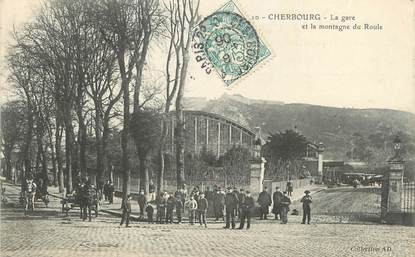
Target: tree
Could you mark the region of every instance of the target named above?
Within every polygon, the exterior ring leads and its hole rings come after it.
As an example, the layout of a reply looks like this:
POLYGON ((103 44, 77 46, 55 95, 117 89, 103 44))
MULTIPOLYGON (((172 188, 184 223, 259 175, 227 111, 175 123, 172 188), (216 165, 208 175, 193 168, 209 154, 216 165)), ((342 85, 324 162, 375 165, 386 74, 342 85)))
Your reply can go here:
MULTIPOLYGON (((175 133, 177 177, 177 187, 178 189, 182 188, 185 181, 185 174, 184 159, 185 155, 184 142, 185 135, 184 130, 183 97, 187 76, 188 67, 190 59, 190 50, 191 38, 193 29, 197 24, 200 18, 198 14, 199 4, 199 0, 171 0, 168 7, 166 6, 170 24, 169 36, 170 40, 170 46, 169 55, 174 51, 176 60, 175 71, 175 75, 174 79, 177 80, 177 92, 175 105, 176 109, 176 124, 175 133)), ((169 78, 166 83, 169 84, 169 78)), ((166 64, 169 65, 169 60, 166 64)))
POLYGON ((300 168, 299 160, 306 155, 308 141, 304 136, 293 130, 287 130, 284 132, 278 132, 270 135, 267 142, 263 148, 263 155, 269 162, 268 166, 274 168, 274 174, 278 177, 285 179, 286 178, 290 179, 294 175, 298 175, 300 168))
POLYGON ((1 140, 2 150, 5 160, 5 175, 7 179, 11 179, 12 173, 12 151, 17 150, 22 143, 24 135, 25 127, 24 103, 20 101, 13 101, 9 102, 2 106, 1 111, 1 140))
POLYGON ((245 184, 245 185, 249 183, 250 171, 250 161, 251 157, 250 153, 248 149, 241 146, 234 146, 226 152, 220 159, 219 161, 224 168, 225 181, 225 185, 234 185, 238 184, 240 185, 245 184))
POLYGON ((148 169, 151 162, 151 152, 158 147, 157 145, 160 134, 160 119, 159 114, 152 110, 142 110, 134 112, 131 118, 130 131, 131 135, 135 142, 137 153, 139 158, 140 168, 140 190, 144 190, 147 195, 148 192, 148 169))

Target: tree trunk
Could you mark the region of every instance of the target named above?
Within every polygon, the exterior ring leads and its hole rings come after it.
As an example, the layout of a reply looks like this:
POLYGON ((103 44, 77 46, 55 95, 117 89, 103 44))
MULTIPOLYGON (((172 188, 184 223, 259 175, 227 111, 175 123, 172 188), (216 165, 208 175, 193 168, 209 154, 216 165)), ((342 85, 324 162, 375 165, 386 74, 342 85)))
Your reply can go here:
POLYGON ((159 171, 157 175, 157 195, 161 195, 160 194, 163 190, 164 175, 165 165, 164 150, 161 146, 159 149, 159 171))
POLYGON ((56 122, 55 141, 56 139, 55 148, 56 157, 58 176, 59 191, 61 194, 64 190, 65 185, 64 184, 64 180, 63 165, 61 148, 62 140, 62 131, 61 124, 58 118, 57 117, 56 122))
POLYGON ((98 113, 100 109, 97 103, 95 106, 96 112, 95 121, 95 127, 96 143, 97 161, 96 165, 97 181, 97 189, 101 189, 103 182, 104 161, 104 151, 103 142, 102 129, 103 131, 102 119, 100 113, 98 113))
POLYGON ((73 130, 71 118, 70 114, 70 110, 67 114, 65 122, 65 142, 66 172, 66 185, 67 191, 68 193, 72 193, 73 189, 72 174, 72 168, 73 162, 72 164, 73 158, 72 160, 73 148, 73 140, 72 135, 73 137, 73 130))
POLYGON ((177 119, 176 126, 176 152, 177 182, 177 188, 178 190, 182 188, 185 183, 185 179, 184 160, 184 126, 183 111, 178 111, 176 110, 177 117, 175 118, 177 119))
POLYGON ((5 175, 8 180, 11 180, 12 178, 12 168, 11 155, 11 151, 7 151, 4 155, 5 157, 6 169, 6 173, 5 175))
MULTIPOLYGON (((42 120, 39 120, 41 121, 37 123, 37 137, 38 155, 39 161, 42 168, 41 167, 41 172, 43 180, 43 186, 42 190, 47 190, 47 187, 49 183, 48 172, 47 165, 47 161, 46 152, 45 154, 43 139, 44 141, 43 135, 44 137, 44 125, 42 120)), ((37 170, 39 164, 37 162, 37 170)))
POLYGON ((165 143, 168 133, 168 123, 167 119, 169 110, 170 103, 166 103, 166 108, 164 116, 162 120, 161 127, 161 133, 159 149, 158 155, 159 159, 159 170, 157 176, 157 195, 161 195, 160 194, 163 190, 164 183, 165 163, 165 155, 164 157, 165 151, 165 143))
POLYGON ((86 178, 87 174, 86 155, 86 147, 87 141, 86 134, 86 127, 84 119, 82 113, 82 109, 78 115, 79 124, 78 137, 79 160, 79 168, 78 166, 81 176, 81 178, 86 178))
POLYGON ((181 67, 180 78, 179 86, 176 101, 176 119, 177 123, 176 128, 176 154, 177 176, 177 189, 181 189, 185 181, 184 158, 184 146, 185 138, 184 140, 185 135, 184 126, 183 101, 183 96, 185 88, 187 71, 188 67, 189 59, 188 46, 183 51, 183 66, 181 67))
POLYGON ((40 140, 40 146, 39 151, 40 149, 42 171, 43 185, 43 189, 42 187, 43 192, 46 192, 49 184, 49 180, 47 162, 47 157, 46 152, 43 146, 43 140, 40 140))
POLYGON ((130 112, 129 84, 126 78, 122 78, 123 100, 124 101, 123 106, 123 128, 121 136, 122 160, 122 166, 124 174, 123 179, 123 194, 124 200, 130 193, 130 181, 131 173, 129 165, 129 155, 128 150, 129 134, 130 112))
POLYGON ((23 192, 24 180, 32 171, 31 162, 31 149, 33 130, 33 118, 32 105, 28 104, 27 108, 27 113, 28 125, 27 132, 25 140, 25 144, 23 152, 24 164, 24 170, 22 170, 20 178, 21 178, 21 189, 23 192))
POLYGON ((143 154, 138 156, 139 158, 139 170, 140 184, 139 189, 140 187, 140 191, 143 190, 145 195, 148 193, 148 185, 146 188, 146 184, 148 184, 148 171, 146 162, 147 162, 146 158, 146 154, 143 154), (147 175, 146 177, 146 173, 147 171, 147 175))
POLYGON ((59 173, 58 175, 57 163, 56 159, 55 152, 53 145, 51 144, 51 154, 52 166, 53 180, 53 184, 56 188, 58 185, 58 181, 59 173))

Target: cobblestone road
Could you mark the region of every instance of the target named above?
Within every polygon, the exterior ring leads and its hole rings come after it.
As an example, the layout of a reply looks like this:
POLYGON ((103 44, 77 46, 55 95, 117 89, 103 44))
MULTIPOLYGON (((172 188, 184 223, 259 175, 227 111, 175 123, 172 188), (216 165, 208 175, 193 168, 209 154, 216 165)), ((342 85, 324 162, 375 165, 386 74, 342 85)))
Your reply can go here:
POLYGON ((74 211, 69 218, 61 214, 57 204, 52 204, 48 209, 39 204, 39 208, 27 217, 23 216, 23 211, 17 206, 11 206, 1 209, 0 237, 0 244, 1 256, 157 256, 236 256, 240 257, 249 256, 415 256, 415 228, 408 227, 367 224, 321 224, 303 225, 299 224, 299 216, 290 216, 289 224, 282 225, 272 220, 264 221, 254 220, 251 230, 222 230, 223 223, 209 223, 207 228, 185 224, 177 225, 161 225, 132 222, 132 228, 118 227, 119 219, 105 214, 101 215, 90 222, 82 222, 74 211))

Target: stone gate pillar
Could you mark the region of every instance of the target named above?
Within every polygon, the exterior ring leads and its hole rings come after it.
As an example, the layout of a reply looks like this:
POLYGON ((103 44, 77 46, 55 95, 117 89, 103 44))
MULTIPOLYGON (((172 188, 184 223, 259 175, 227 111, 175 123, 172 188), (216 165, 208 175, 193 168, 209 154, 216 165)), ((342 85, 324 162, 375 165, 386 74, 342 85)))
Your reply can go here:
POLYGON ((401 195, 403 183, 404 164, 405 162, 401 155, 401 140, 397 137, 393 142, 394 152, 394 156, 388 160, 389 169, 384 180, 382 187, 382 197, 381 201, 382 203, 381 214, 382 220, 392 223, 396 223, 395 219, 398 218, 401 211, 401 195))
POLYGON ((323 184, 323 153, 325 149, 325 145, 321 142, 320 142, 317 149, 318 161, 318 175, 317 180, 316 182, 321 184, 322 182, 323 184))
POLYGON ((262 142, 260 138, 258 137, 254 143, 253 155, 251 160, 250 167, 250 189, 251 193, 255 194, 261 192, 263 188, 263 184, 265 171, 265 165, 266 161, 265 160, 261 155, 262 142))
POLYGON ((265 169, 265 164, 266 162, 264 158, 258 158, 260 159, 253 160, 251 161, 250 168, 250 189, 251 193, 258 193, 262 191, 263 189, 263 185, 265 169))

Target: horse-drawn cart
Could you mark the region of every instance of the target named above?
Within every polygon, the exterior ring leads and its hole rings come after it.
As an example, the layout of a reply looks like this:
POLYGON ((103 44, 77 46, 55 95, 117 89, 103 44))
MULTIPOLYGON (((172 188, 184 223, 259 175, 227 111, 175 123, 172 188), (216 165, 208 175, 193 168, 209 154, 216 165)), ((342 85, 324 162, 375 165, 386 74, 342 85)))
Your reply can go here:
POLYGON ((98 191, 92 188, 85 193, 81 191, 76 192, 72 194, 68 194, 61 200, 62 208, 62 212, 65 212, 67 217, 70 210, 74 210, 78 207, 80 210, 80 215, 81 219, 86 219, 86 211, 88 211, 90 217, 91 210, 95 212, 95 217, 98 217, 99 207, 99 196, 98 191))

